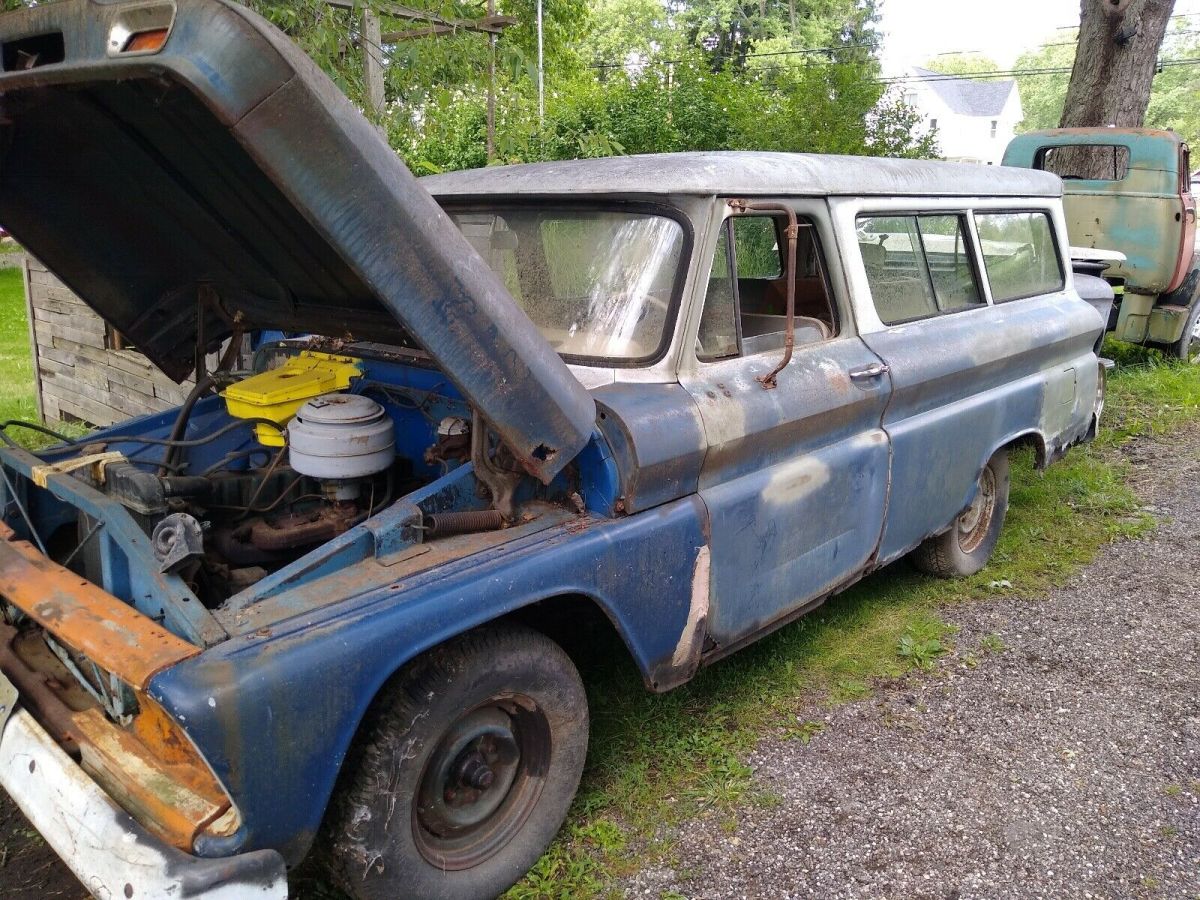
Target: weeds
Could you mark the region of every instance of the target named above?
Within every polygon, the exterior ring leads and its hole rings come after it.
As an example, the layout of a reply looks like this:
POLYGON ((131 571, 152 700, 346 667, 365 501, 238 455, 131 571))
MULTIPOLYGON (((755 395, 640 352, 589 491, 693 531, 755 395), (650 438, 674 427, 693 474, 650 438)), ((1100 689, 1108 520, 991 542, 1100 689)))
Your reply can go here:
POLYGON ((799 740, 801 744, 807 745, 819 733, 824 730, 825 726, 823 722, 812 720, 798 721, 798 725, 785 727, 783 735, 786 740, 799 740))
POLYGON ((980 649, 986 653, 991 654, 999 654, 1004 652, 1007 648, 1002 639, 994 632, 983 637, 980 641, 980 649))
POLYGON ((939 636, 930 636, 928 627, 923 628, 914 625, 909 627, 898 642, 897 652, 900 658, 919 670, 927 671, 932 669, 938 657, 946 653, 946 648, 939 636))

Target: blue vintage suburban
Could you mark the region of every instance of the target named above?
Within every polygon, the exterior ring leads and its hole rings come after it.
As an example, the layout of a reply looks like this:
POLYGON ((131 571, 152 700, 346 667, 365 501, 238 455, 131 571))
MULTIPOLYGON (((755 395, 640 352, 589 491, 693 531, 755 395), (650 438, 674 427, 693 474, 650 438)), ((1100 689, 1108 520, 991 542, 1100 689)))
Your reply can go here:
POLYGON ((1095 346, 1105 324, 1069 270, 1060 178, 1044 172, 925 162, 750 153, 700 153, 502 167, 416 179, 339 90, 289 41, 246 9, 220 0, 63 0, 0 17, 0 222, 159 369, 196 385, 184 405, 30 452, 19 422, 0 426, 0 784, 96 897, 286 897, 288 870, 314 853, 346 892, 362 898, 494 896, 523 876, 560 828, 582 772, 589 733, 585 691, 561 636, 595 619, 618 635, 651 691, 665 691, 903 555, 937 577, 974 573, 986 564, 1006 516, 1011 449, 1031 445, 1044 466, 1095 433, 1105 385, 1095 346))

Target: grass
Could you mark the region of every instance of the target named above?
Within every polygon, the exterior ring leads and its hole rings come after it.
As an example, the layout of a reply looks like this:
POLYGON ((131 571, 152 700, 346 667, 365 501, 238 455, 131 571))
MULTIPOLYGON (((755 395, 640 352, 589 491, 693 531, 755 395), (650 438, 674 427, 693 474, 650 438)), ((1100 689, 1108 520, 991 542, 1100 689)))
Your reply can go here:
POLYGON ((0 421, 11 419, 37 420, 37 411, 33 391, 33 370, 21 270, 9 268, 0 270, 0 421))
MULTIPOLYGON (((1200 418, 1200 366, 1181 366, 1153 352, 1109 342, 1105 351, 1120 364, 1110 381, 1107 419, 1099 439, 1041 473, 1033 472, 1031 454, 1021 453, 1014 461, 1009 516, 991 565, 975 578, 948 582, 920 576, 902 562, 878 573, 809 616, 701 673, 692 683, 663 696, 648 694, 621 646, 601 640, 592 643, 589 657, 582 660, 592 713, 592 737, 586 773, 566 827, 532 872, 508 894, 510 899, 605 896, 613 880, 652 859, 671 859, 671 847, 664 826, 710 812, 733 825, 742 804, 769 805, 779 799, 755 792, 745 757, 768 732, 802 744, 835 738, 811 712, 815 704, 838 704, 868 696, 880 680, 900 677, 913 670, 936 669, 939 657, 955 651, 953 631, 941 614, 955 603, 1006 595, 1035 597, 1070 577, 1106 543, 1145 532, 1153 523, 1124 479, 1125 468, 1116 449, 1135 438, 1165 434, 1200 418)), ((0 418, 36 418, 27 327, 19 272, 0 270, 0 418)), ((1007 649, 997 635, 989 635, 975 648, 962 648, 972 658, 1007 649)), ((311 885, 315 894, 337 896, 320 885, 311 885)))

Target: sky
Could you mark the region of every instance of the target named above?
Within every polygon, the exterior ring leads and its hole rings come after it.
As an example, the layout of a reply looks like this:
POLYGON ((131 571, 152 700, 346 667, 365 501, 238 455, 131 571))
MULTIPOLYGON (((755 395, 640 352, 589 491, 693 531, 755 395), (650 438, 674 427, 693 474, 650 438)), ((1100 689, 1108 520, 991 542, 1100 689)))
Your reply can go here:
MULTIPOLYGON (((1004 67, 1010 67, 1021 52, 1039 45, 1054 36, 1059 26, 1076 26, 1079 20, 1080 0, 912 0, 882 0, 883 64, 885 75, 897 74, 914 65, 922 65, 938 54, 949 52, 981 52, 994 59, 1004 67)), ((1200 13, 1200 0, 1176 0, 1175 14, 1200 13)), ((1200 14, 1190 20, 1200 27, 1200 14)))

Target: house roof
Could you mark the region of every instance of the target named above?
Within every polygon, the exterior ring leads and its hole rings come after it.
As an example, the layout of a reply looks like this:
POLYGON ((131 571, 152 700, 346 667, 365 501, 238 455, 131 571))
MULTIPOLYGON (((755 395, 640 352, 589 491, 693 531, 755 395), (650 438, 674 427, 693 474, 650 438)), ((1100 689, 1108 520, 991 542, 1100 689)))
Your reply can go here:
POLYGON ((439 199, 485 195, 607 195, 850 196, 1061 196, 1062 186, 1057 176, 1030 169, 983 167, 973 164, 867 157, 731 151, 674 153, 499 166, 434 175, 420 179, 420 184, 439 199))
POLYGON ((948 77, 944 74, 914 66, 913 72, 924 80, 923 84, 940 98, 944 104, 956 114, 979 117, 996 117, 1000 115, 1016 87, 1016 80, 982 81, 964 77, 948 77))

